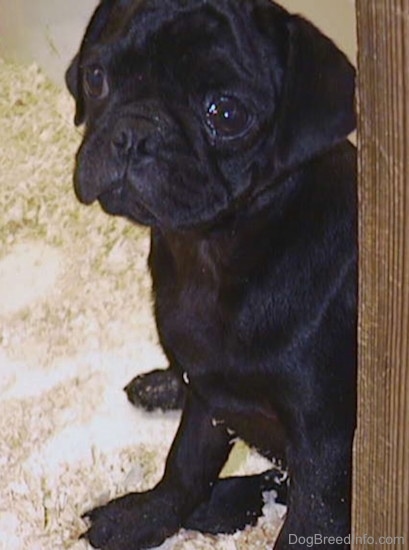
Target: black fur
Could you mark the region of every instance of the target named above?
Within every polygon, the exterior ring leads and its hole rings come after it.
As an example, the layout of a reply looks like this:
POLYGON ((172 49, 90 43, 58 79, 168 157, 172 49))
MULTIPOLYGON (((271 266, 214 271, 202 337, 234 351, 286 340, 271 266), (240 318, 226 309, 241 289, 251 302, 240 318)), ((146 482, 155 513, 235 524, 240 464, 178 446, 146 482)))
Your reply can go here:
POLYGON ((86 205, 97 199, 107 212, 151 227, 150 269, 152 276, 155 313, 160 340, 170 363, 170 371, 149 376, 128 388, 129 396, 143 397, 148 408, 184 402, 180 427, 170 451, 162 481, 148 493, 126 495, 86 514, 92 522, 86 536, 94 547, 109 550, 133 550, 155 546, 184 526, 208 532, 231 532, 253 521, 261 511, 261 490, 280 489, 274 472, 242 480, 217 481, 236 434, 270 458, 285 460, 290 476, 287 517, 275 549, 304 548, 291 542, 288 535, 345 537, 350 533, 351 453, 356 411, 356 301, 357 295, 356 166, 355 149, 346 139, 354 127, 354 70, 342 53, 310 23, 265 0, 103 0, 92 17, 80 50, 67 73, 67 83, 77 102, 76 123, 85 122, 85 138, 76 158, 75 192, 86 205), (144 391, 156 378, 164 389, 150 395, 144 391))

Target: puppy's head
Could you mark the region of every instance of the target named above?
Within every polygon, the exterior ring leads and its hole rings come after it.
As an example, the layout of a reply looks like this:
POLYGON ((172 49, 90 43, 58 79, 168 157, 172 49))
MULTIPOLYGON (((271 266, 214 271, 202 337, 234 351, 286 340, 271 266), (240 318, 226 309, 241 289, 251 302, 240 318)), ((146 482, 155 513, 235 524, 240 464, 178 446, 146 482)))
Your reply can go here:
POLYGON ((66 75, 67 84, 76 101, 76 124, 85 123, 84 140, 78 152, 74 179, 77 197, 87 205, 97 199, 107 212, 125 216, 140 223, 168 228, 189 228, 215 223, 232 210, 244 208, 267 186, 274 186, 282 175, 344 139, 354 127, 354 70, 340 51, 312 25, 300 17, 291 15, 269 0, 102 0, 91 20, 81 46, 66 75))

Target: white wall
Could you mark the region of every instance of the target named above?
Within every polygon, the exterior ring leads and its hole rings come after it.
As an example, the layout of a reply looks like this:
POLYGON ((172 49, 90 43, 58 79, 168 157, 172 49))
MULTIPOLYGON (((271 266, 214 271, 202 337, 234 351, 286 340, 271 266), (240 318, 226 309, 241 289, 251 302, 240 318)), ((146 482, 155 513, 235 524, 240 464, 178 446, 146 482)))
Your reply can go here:
POLYGON ((305 16, 312 21, 335 41, 339 47, 347 53, 351 60, 355 62, 356 56, 356 30, 355 7, 355 0, 278 0, 278 2, 291 12, 299 13, 305 16))
POLYGON ((35 61, 53 78, 58 82, 62 84, 64 72, 69 60, 75 52, 90 15, 97 4, 97 0, 0 0, 0 55, 10 60, 28 63, 35 61))

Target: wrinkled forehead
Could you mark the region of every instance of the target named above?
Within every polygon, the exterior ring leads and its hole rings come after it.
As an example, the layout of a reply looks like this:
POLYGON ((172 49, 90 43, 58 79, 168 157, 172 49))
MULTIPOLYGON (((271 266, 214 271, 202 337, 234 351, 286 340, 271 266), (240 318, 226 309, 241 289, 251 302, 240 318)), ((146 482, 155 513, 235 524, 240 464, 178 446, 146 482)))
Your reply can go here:
POLYGON ((164 24, 168 25, 182 17, 198 11, 204 5, 208 3, 201 0, 117 0, 113 5, 110 16, 110 19, 104 31, 102 38, 108 40, 116 35, 119 28, 123 33, 132 35, 135 40, 141 45, 147 41, 151 35, 155 34, 164 24))
POLYGON ((198 91, 205 87, 220 88, 241 84, 256 89, 276 89, 280 82, 285 51, 285 41, 281 40, 281 17, 277 18, 276 35, 273 39, 265 34, 255 9, 261 6, 270 8, 275 5, 269 0, 111 0, 104 18, 95 21, 98 26, 96 34, 92 29, 92 23, 83 43, 81 54, 81 65, 94 62, 103 63, 111 68, 111 74, 129 76, 142 73, 160 81, 162 86, 176 78, 179 83, 187 84, 186 89, 198 91))
POLYGON ((244 41, 245 28, 249 21, 248 7, 252 0, 111 0, 112 5, 109 10, 109 15, 101 25, 96 37, 84 40, 82 53, 86 54, 96 46, 101 49, 136 49, 141 51, 147 48, 151 51, 152 44, 156 43, 158 35, 171 41, 174 47, 174 37, 183 38, 186 45, 194 46, 194 37, 198 38, 197 43, 206 36, 210 39, 226 42, 231 41, 233 46, 237 40, 244 41))

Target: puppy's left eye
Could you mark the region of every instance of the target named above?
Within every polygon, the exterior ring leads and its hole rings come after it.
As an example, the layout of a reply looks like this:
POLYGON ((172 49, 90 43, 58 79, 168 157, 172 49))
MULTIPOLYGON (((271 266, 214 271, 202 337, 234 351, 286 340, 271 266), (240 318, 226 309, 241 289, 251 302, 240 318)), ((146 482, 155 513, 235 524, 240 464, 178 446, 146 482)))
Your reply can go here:
POLYGON ((84 90, 87 96, 93 99, 102 99, 106 97, 109 93, 109 89, 108 80, 104 69, 99 65, 95 64, 84 68, 83 75, 83 84, 84 90))
POLYGON ((249 115, 245 107, 237 98, 229 96, 222 96, 211 101, 207 109, 206 116, 207 123, 214 132, 221 137, 233 137, 238 136, 246 130, 249 124, 249 115))

